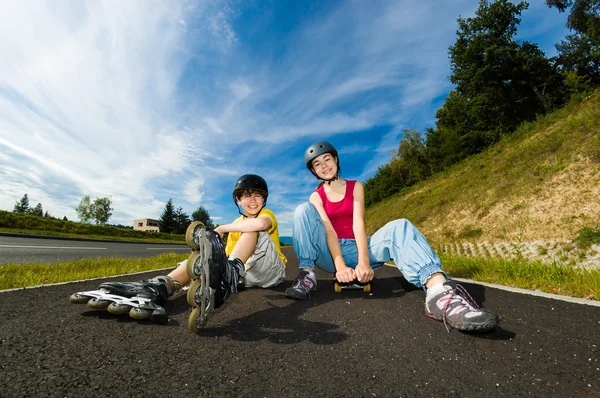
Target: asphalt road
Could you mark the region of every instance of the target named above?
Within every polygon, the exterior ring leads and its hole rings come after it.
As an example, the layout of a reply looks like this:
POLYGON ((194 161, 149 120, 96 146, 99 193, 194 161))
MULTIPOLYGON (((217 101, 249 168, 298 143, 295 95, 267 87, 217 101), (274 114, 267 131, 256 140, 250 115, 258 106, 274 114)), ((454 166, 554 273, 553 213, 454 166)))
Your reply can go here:
MULTIPOLYGON (((82 282, 0 293, 0 397, 182 397, 503 397, 600 397, 600 307, 572 303, 520 294, 472 284, 463 284, 473 296, 501 318, 500 328, 487 334, 448 333, 442 323, 424 316, 424 292, 408 286, 397 270, 390 267, 378 270, 371 295, 356 290, 334 294, 330 274, 318 273, 318 291, 307 301, 292 301, 282 294, 297 272, 298 261, 290 248, 284 248, 289 260, 286 283, 272 289, 250 289, 233 296, 209 318, 206 328, 196 335, 186 328, 190 308, 183 297, 165 304, 171 320, 165 326, 114 315, 67 302, 70 293, 96 288, 101 281, 82 282)), ((123 280, 137 280, 157 275, 150 273, 119 278, 123 280)))
POLYGON ((82 258, 115 257, 151 257, 164 252, 187 253, 190 249, 185 245, 141 243, 109 242, 101 242, 57 239, 0 236, 0 264, 33 262, 52 263, 60 261, 75 260, 82 258))

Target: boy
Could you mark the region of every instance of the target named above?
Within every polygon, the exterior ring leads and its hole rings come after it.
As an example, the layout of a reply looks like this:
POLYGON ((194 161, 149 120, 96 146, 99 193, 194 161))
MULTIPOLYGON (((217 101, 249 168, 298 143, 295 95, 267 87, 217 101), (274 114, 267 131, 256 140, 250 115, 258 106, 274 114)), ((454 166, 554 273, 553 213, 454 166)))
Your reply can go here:
POLYGON ((196 333, 205 323, 209 313, 223 304, 231 293, 238 293, 237 286, 270 288, 283 282, 287 260, 280 248, 277 220, 273 212, 265 207, 268 196, 268 187, 266 181, 258 175, 248 174, 238 178, 234 186, 232 195, 240 216, 230 224, 220 225, 214 230, 207 230, 201 222, 192 224, 193 245, 196 250, 188 260, 180 263, 178 267, 166 276, 161 276, 142 282, 106 282, 99 286, 109 294, 89 300, 89 295, 75 293, 69 301, 78 303, 87 302, 90 308, 108 308, 109 312, 119 314, 127 312, 135 319, 144 319, 149 317, 158 322, 166 322, 168 318, 165 311, 160 305, 170 298, 178 296, 183 292, 182 286, 190 285, 187 294, 188 303, 193 307, 187 326, 196 333), (122 298, 133 298, 152 302, 140 307, 128 304, 127 299, 114 301, 115 296, 122 298), (228 232, 227 247, 223 247, 222 238, 228 232))

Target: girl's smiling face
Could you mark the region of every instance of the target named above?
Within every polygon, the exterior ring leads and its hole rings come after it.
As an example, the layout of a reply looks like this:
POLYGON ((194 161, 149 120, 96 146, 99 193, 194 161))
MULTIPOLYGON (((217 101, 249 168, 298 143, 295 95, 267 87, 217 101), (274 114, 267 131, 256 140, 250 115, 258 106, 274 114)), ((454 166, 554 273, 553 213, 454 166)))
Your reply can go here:
POLYGON ((329 180, 334 178, 338 174, 337 159, 330 153, 325 153, 318 156, 312 161, 312 167, 314 171, 318 177, 324 180, 329 180))

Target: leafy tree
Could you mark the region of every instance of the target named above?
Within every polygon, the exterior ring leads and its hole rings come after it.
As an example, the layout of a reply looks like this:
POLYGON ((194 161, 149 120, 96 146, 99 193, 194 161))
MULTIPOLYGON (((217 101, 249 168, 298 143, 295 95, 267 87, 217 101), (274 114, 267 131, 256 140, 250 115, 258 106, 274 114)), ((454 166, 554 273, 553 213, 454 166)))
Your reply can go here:
POLYGON ((112 203, 110 195, 105 197, 99 198, 94 200, 90 207, 91 216, 96 222, 96 224, 105 225, 108 221, 111 216, 114 209, 110 207, 112 203))
POLYGON ((45 210, 44 217, 53 218, 49 213, 50 212, 46 211, 45 210))
POLYGON ((449 50, 453 72, 449 79, 456 85, 456 91, 451 93, 444 106, 437 114, 439 134, 448 133, 458 137, 462 149, 459 158, 479 152, 497 141, 501 135, 513 132, 519 124, 549 111, 562 103, 564 86, 561 77, 535 44, 516 42, 515 37, 521 14, 529 5, 523 1, 515 4, 507 0, 498 0, 491 3, 486 0, 480 0, 479 8, 473 18, 458 18, 459 27, 455 44, 449 50))
POLYGON ((431 171, 425 151, 425 141, 419 131, 412 129, 404 129, 404 133, 397 152, 392 155, 392 162, 395 158, 402 161, 407 179, 406 184, 411 185, 426 179, 431 173, 431 171))
POLYGON ((81 222, 84 223, 88 223, 93 216, 92 209, 92 204, 89 196, 85 196, 80 202, 78 206, 75 209, 81 222))
POLYGON ((20 201, 16 202, 14 208, 13 212, 23 214, 25 214, 29 212, 29 201, 28 194, 24 194, 20 201))
POLYGON ((591 38, 596 44, 600 44, 600 0, 546 0, 546 4, 550 7, 555 7, 561 12, 565 12, 568 8, 572 9, 567 21, 567 27, 591 38))
POLYGON ((63 221, 68 221, 67 217, 65 215, 63 218, 63 221))
POLYGON ((571 8, 567 23, 567 27, 575 32, 569 35, 560 43, 556 45, 559 54, 556 58, 556 67, 566 74, 567 84, 571 92, 578 92, 585 91, 590 86, 600 86, 600 0, 547 0, 546 4, 550 7, 555 7, 561 12, 565 12, 571 8))
POLYGON ((192 214, 192 220, 195 221, 199 221, 203 223, 206 227, 210 229, 214 229, 215 227, 209 213, 204 206, 200 205, 192 214))
POLYGON ((184 212, 182 207, 178 207, 175 216, 176 222, 176 226, 175 233, 181 234, 185 233, 187 228, 190 223, 190 217, 184 212))
POLYGON ((164 210, 159 219, 160 232, 170 233, 174 231, 177 226, 177 222, 176 215, 172 201, 172 199, 169 199, 165 206, 164 210))
POLYGON ((29 213, 33 215, 43 217, 44 215, 43 209, 41 203, 38 203, 35 207, 30 209, 29 213))

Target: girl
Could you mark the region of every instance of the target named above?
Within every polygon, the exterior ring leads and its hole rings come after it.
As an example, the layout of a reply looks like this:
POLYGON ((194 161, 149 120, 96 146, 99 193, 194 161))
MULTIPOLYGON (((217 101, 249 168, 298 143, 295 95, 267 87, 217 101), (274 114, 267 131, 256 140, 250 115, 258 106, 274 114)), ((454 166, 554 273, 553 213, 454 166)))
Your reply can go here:
POLYGON ((350 283, 356 280, 362 283, 370 282, 373 278, 375 269, 392 259, 407 281, 426 290, 425 315, 444 322, 445 326, 467 331, 484 331, 494 329, 498 322, 496 315, 483 310, 473 300, 461 285, 449 280, 441 267, 441 262, 423 235, 406 219, 391 221, 371 236, 366 235, 364 215, 364 187, 359 181, 340 179, 340 164, 337 150, 329 142, 316 142, 305 151, 304 159, 306 166, 321 182, 309 198, 309 203, 304 203, 297 207, 294 216, 292 237, 295 251, 300 261, 300 271, 292 286, 285 291, 286 296, 296 299, 307 299, 317 286, 314 270, 315 265, 324 271, 334 273, 339 282, 350 283))

